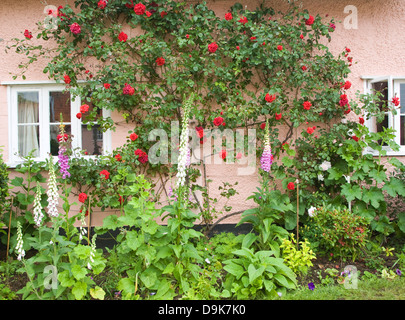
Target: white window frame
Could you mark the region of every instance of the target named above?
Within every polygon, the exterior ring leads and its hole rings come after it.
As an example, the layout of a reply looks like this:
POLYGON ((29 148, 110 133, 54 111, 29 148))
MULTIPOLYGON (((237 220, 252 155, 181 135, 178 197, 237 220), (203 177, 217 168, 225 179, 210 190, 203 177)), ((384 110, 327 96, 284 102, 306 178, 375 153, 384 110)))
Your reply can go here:
MULTIPOLYGON (((400 97, 400 84, 405 82, 405 77, 381 76, 371 77, 373 76, 365 76, 361 78, 364 80, 364 89, 365 93, 372 93, 372 84, 378 82, 387 82, 388 86, 388 103, 392 103, 392 99, 396 96, 400 98, 400 101, 404 100, 405 102, 405 97, 400 97)), ((397 110, 397 116, 392 113, 388 113, 388 126, 396 131, 396 135, 394 140, 400 147, 398 151, 393 151, 389 146, 384 146, 383 149, 387 151, 387 156, 405 156, 405 145, 401 146, 400 143, 400 105, 397 110)), ((378 155, 378 151, 374 150, 368 147, 364 152, 375 155, 378 155)), ((367 119, 365 125, 371 130, 372 128, 373 119, 367 119)))
MULTIPOLYGON (((50 139, 49 104, 49 92, 61 92, 65 90, 65 85, 52 82, 28 82, 6 83, 2 82, 1 85, 7 85, 8 104, 9 136, 9 158, 7 165, 12 168, 24 161, 18 154, 18 105, 17 96, 18 92, 39 92, 39 110, 40 144, 40 153, 38 157, 34 158, 35 161, 43 161, 48 158, 50 151, 50 147, 49 143, 50 139)), ((71 94, 71 132, 73 136, 72 141, 72 149, 82 148, 82 120, 76 119, 76 114, 80 112, 80 106, 83 104, 80 98, 74 98, 71 94)), ((111 134, 111 129, 103 133, 103 154, 106 155, 112 153, 111 134)), ((103 108, 103 117, 107 117, 111 116, 111 111, 103 108)), ((90 158, 94 158, 97 156, 89 155, 83 155, 83 157, 90 158)))

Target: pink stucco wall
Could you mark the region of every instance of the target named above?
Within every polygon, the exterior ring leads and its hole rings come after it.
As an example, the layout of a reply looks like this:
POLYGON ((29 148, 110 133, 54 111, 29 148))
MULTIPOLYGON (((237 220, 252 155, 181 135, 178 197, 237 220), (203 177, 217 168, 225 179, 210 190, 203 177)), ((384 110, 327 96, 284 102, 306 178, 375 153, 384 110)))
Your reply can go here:
MULTIPOLYGON (((363 81, 361 77, 367 75, 371 76, 388 75, 405 77, 405 60, 403 52, 405 40, 405 0, 360 0, 340 1, 318 0, 302 0, 303 8, 308 9, 311 15, 320 15, 326 19, 335 18, 337 27, 329 46, 334 54, 339 54, 346 46, 351 49, 354 62, 349 80, 353 83, 353 93, 357 90, 363 91, 363 81), (345 29, 343 22, 349 14, 343 12, 347 5, 355 6, 358 11, 358 29, 345 29)), ((35 30, 35 22, 44 19, 44 6, 40 0, 28 0, 24 1, 2 0, 0 4, 0 40, 0 54, 0 146, 4 146, 4 159, 8 160, 8 143, 7 86, 1 84, 5 81, 12 81, 12 73, 16 71, 21 57, 11 53, 5 55, 4 50, 10 39, 14 37, 21 37, 25 29, 35 30)), ((257 184, 257 174, 246 176, 237 176, 237 166, 225 165, 211 165, 207 167, 208 173, 208 178, 213 180, 211 191, 215 192, 222 181, 234 182, 238 181, 237 190, 239 194, 233 201, 234 211, 250 208, 253 204, 245 199, 254 192, 257 184)), ((32 66, 26 74, 28 81, 48 80, 46 75, 42 72, 43 64, 39 63, 32 66)), ((119 125, 116 132, 112 136, 112 148, 119 147, 132 126, 119 125)), ((216 11, 218 16, 223 16, 235 1, 213 1, 208 1, 210 7, 216 11)), ((269 0, 265 3, 275 8, 281 8, 285 5, 285 1, 277 0, 269 0)), ((252 11, 260 1, 239 1, 252 11)), ((103 217, 108 213, 97 213, 93 219, 93 224, 100 224, 103 217)), ((49 1, 48 4, 59 6, 73 1, 49 1)), ((236 223, 240 218, 236 216, 223 222, 229 223, 236 223)), ((122 120, 119 114, 113 113, 113 118, 117 121, 122 120)))

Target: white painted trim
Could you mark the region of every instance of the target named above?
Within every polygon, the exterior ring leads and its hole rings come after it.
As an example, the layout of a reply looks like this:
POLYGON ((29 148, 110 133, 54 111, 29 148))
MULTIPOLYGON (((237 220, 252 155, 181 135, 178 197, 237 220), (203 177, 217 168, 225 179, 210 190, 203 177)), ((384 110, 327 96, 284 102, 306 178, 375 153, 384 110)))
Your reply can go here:
MULTIPOLYGON (((8 148, 9 152, 7 165, 12 168, 24 162, 18 155, 18 109, 17 92, 35 91, 39 91, 39 99, 40 105, 39 109, 40 135, 40 152, 39 157, 35 158, 36 161, 44 161, 50 152, 50 147, 47 143, 50 139, 49 127, 50 123, 49 108, 45 108, 49 105, 49 92, 55 91, 64 92, 64 84, 59 84, 54 81, 35 81, 30 85, 27 81, 20 85, 19 82, 13 82, 13 85, 7 85, 7 96, 9 133, 8 140, 9 145, 8 148)), ((71 94, 71 128, 73 137, 72 146, 74 149, 81 148, 81 121, 76 119, 76 114, 80 111, 81 101, 79 98, 74 99, 71 94)), ((107 132, 103 133, 103 148, 104 154, 112 154, 112 148, 111 129, 107 132)), ((111 111, 103 109, 103 116, 107 117, 111 115, 111 111)), ((83 156, 87 158, 92 156, 83 156)))
MULTIPOLYGON (((405 76, 402 77, 384 76, 373 77, 369 76, 360 77, 364 80, 364 87, 365 93, 369 93, 371 90, 371 84, 376 82, 383 81, 387 81, 388 85, 388 102, 391 103, 392 99, 396 93, 399 95, 399 83, 405 83, 405 76)), ((399 131, 394 140, 400 147, 399 151, 394 151, 388 147, 383 147, 387 152, 386 156, 405 156, 405 146, 400 146, 400 136, 399 131)), ((395 117, 391 112, 389 118, 389 126, 396 130, 400 129, 400 116, 399 112, 395 117)), ((370 154, 379 156, 377 151, 368 148, 363 152, 370 154)), ((370 129, 372 124, 372 118, 366 121, 365 125, 370 129)))

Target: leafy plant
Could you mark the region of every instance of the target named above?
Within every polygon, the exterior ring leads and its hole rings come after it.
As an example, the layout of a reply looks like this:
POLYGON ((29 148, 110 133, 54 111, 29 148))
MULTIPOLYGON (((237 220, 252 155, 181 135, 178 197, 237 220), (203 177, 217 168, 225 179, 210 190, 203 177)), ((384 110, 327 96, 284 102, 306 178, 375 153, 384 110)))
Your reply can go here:
POLYGON ((316 214, 313 218, 319 232, 319 246, 324 249, 326 253, 333 253, 333 257, 345 260, 350 258, 355 260, 366 246, 370 232, 368 221, 364 218, 350 212, 346 209, 340 209, 327 206, 325 206, 317 209, 316 214))
POLYGON ((289 239, 283 239, 280 246, 281 252, 281 256, 284 260, 285 264, 297 275, 304 275, 308 273, 309 268, 313 266, 312 261, 317 257, 311 248, 309 241, 305 239, 299 242, 299 248, 297 248, 296 242, 292 233, 289 239))
POLYGON ((275 251, 268 251, 262 250, 256 251, 250 247, 256 239, 256 235, 249 233, 244 238, 241 248, 232 253, 238 257, 224 261, 224 268, 228 273, 224 285, 223 296, 235 297, 236 299, 259 298, 269 298, 273 299, 278 297, 277 291, 285 293, 286 289, 294 289, 296 286, 296 276, 292 270, 285 265, 282 258, 275 258, 275 251))

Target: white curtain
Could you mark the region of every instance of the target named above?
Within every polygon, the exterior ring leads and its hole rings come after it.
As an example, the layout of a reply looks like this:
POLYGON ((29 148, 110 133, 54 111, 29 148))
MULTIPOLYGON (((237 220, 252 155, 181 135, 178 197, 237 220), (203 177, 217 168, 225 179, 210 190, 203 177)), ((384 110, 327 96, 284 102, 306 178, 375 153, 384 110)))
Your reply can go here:
POLYGON ((39 101, 38 92, 20 92, 18 95, 18 128, 19 154, 24 157, 28 155, 34 149, 33 156, 39 156, 39 141, 38 137, 39 129, 39 101))

